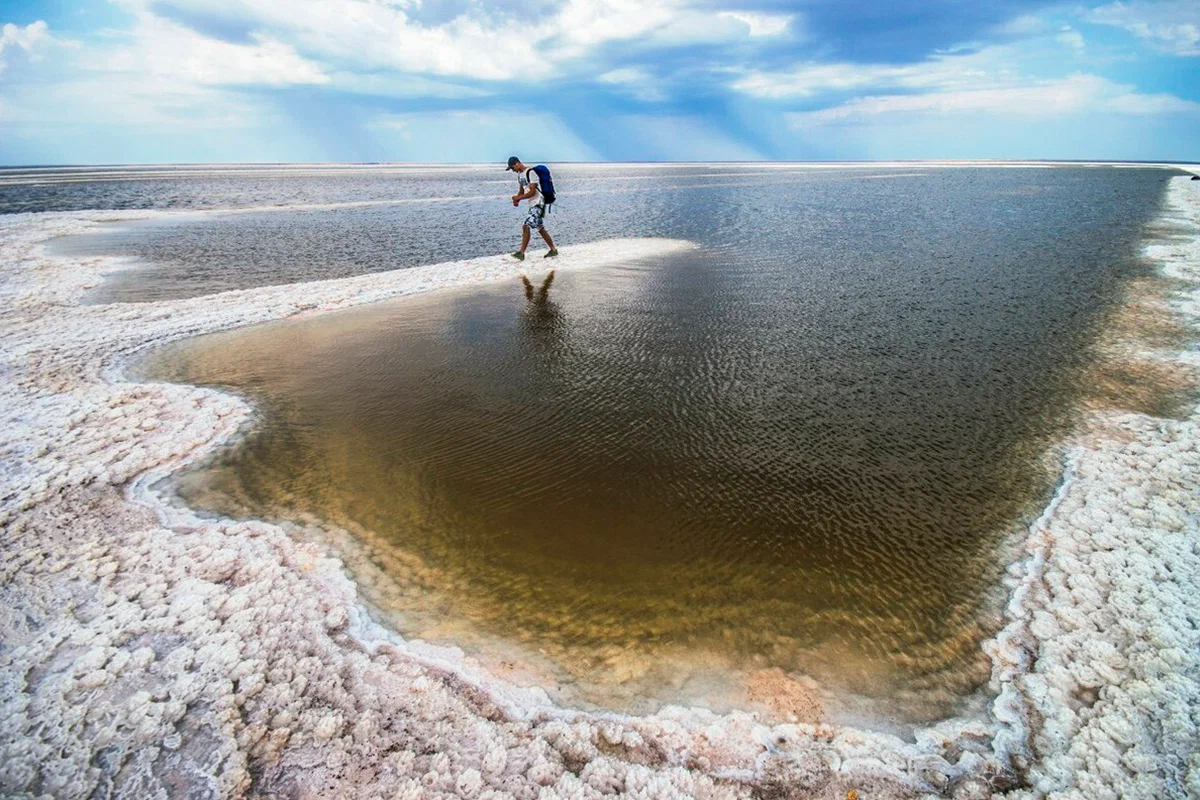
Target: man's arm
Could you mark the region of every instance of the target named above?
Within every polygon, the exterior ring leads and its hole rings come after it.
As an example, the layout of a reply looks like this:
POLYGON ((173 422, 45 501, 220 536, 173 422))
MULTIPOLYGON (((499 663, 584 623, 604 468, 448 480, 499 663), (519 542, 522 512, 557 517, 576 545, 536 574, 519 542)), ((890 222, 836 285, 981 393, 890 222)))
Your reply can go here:
POLYGON ((526 200, 536 197, 541 190, 538 174, 531 169, 527 169, 524 178, 526 178, 526 185, 521 192, 512 196, 512 205, 520 205, 522 200, 526 200))
POLYGON ((522 201, 533 197, 538 193, 532 184, 520 193, 512 196, 512 200, 514 207, 522 201))
POLYGON ((525 189, 517 195, 513 196, 513 202, 514 206, 518 205, 520 201, 536 197, 540 192, 540 181, 538 175, 534 170, 531 169, 526 171, 526 177, 527 181, 525 189))

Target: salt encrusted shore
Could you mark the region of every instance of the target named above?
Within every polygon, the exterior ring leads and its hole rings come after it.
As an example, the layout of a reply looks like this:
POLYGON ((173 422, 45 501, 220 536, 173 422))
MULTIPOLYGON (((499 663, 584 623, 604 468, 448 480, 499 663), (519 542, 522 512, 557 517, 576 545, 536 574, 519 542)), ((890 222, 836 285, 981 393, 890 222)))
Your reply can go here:
MULTIPOLYGON (((43 253, 44 240, 146 213, 27 214, 0 218, 0 525, 0 793, 6 796, 503 798, 668 797, 860 797, 1200 797, 1200 409, 1181 421, 1112 413, 1097 416, 1067 449, 1066 474, 1053 503, 1029 534, 1025 557, 1012 568, 1008 625, 986 646, 993 659, 994 722, 949 721, 917 733, 916 742, 829 726, 765 725, 752 715, 672 708, 641 718, 558 709, 539 691, 505 684, 453 649, 408 642, 372 623, 335 554, 295 540, 266 522, 205 521, 161 505, 146 486, 231 439, 253 416, 240 398, 194 387, 124 382, 119 371, 130 354, 170 339, 299 314, 315 314, 410 293, 514 276, 512 263, 490 258, 345 279, 138 305, 80 305, 80 297, 115 263, 101 259, 54 259, 43 253)), ((1177 236, 1148 248, 1148 256, 1190 286, 1174 310, 1200 326, 1200 185, 1174 178, 1162 220, 1177 236)), ((668 254, 691 245, 663 240, 621 240, 563 250, 562 270, 668 254)), ((1200 371, 1200 355, 1158 354, 1200 371)))

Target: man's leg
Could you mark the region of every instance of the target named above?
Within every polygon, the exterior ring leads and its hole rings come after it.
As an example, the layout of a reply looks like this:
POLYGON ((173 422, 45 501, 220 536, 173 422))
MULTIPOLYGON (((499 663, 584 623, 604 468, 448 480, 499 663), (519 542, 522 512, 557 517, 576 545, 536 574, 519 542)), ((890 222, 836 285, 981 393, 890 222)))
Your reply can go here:
POLYGON ((530 239, 530 228, 527 224, 522 226, 522 238, 519 252, 523 254, 526 252, 530 239))
POLYGON ((540 234, 547 244, 552 251, 556 249, 550 234, 547 229, 543 226, 540 230, 540 234))

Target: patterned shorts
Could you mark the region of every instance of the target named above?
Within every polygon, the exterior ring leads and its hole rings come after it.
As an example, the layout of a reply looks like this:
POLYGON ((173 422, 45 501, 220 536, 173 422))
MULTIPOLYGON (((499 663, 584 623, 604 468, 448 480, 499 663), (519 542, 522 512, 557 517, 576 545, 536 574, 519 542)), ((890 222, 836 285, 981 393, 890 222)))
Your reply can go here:
POLYGON ((529 208, 528 214, 523 224, 527 226, 532 230, 538 230, 542 228, 546 208, 542 205, 534 205, 529 208))

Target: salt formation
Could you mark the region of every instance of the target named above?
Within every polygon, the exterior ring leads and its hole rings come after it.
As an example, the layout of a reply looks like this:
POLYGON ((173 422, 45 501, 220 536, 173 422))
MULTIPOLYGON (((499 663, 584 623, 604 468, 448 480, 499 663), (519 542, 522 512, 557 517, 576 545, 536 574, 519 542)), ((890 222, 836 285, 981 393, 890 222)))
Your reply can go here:
MULTIPOLYGON (((409 642, 373 623, 335 554, 299 541, 269 523, 202 520, 159 504, 146 486, 225 443, 253 418, 243 400, 204 388, 122 382, 120 365, 137 350, 183 336, 303 313, 318 313, 415 292, 512 276, 512 265, 496 258, 160 303, 84 306, 78 298, 116 264, 106 259, 54 260, 42 251, 46 239, 145 213, 16 215, 0 219, 0 339, 4 433, 0 448, 0 592, 0 786, 5 796, 491 798, 856 797, 1200 797, 1200 551, 1198 545, 1200 411, 1181 421, 1109 413, 1096 419, 1068 449, 1068 471, 1053 504, 1030 532, 1025 558, 1012 569, 1008 625, 987 647, 994 662, 992 722, 951 720, 918 732, 913 743, 880 734, 808 724, 769 726, 751 714, 672 708, 641 718, 558 709, 540 691, 507 684, 453 649, 409 642)), ((1200 270, 1200 192, 1179 177, 1171 181, 1164 218, 1180 233, 1148 253, 1170 273, 1191 282, 1200 270)), ((619 240, 563 250, 562 269, 668 254, 691 246, 666 240, 619 240)), ((1179 312, 1200 324, 1200 292, 1179 300, 1179 312)), ((1195 370, 1196 353, 1173 355, 1195 370)))

